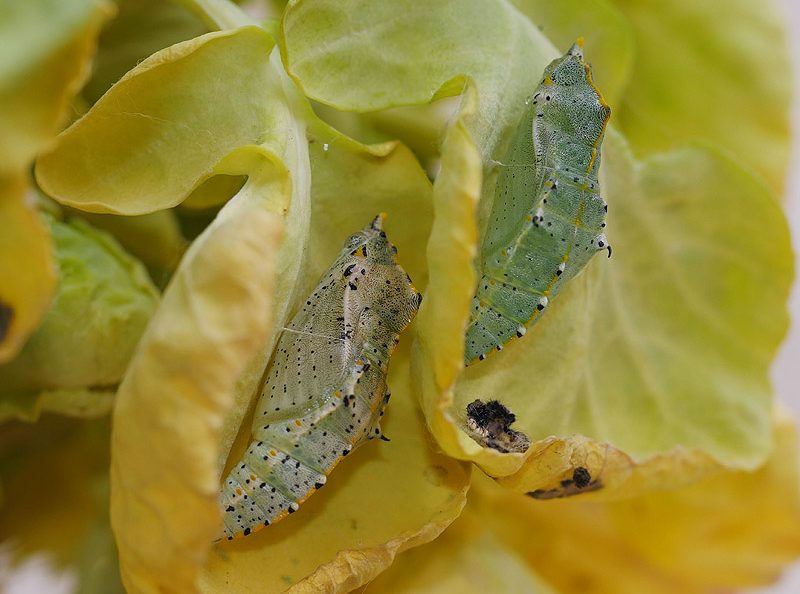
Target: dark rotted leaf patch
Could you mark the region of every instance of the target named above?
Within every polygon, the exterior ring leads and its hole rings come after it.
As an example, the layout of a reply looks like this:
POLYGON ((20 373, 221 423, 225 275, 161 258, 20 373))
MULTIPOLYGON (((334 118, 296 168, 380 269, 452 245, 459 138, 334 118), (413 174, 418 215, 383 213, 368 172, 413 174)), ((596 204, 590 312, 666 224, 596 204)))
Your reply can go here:
POLYGON ((578 466, 573 471, 572 478, 560 481, 560 487, 552 489, 539 489, 528 493, 528 495, 536 499, 552 499, 561 498, 597 490, 603 487, 602 481, 598 479, 593 480, 590 471, 584 467, 578 466))
POLYGON ((467 407, 467 430, 471 437, 483 445, 505 453, 511 452, 522 453, 526 451, 530 444, 530 440, 524 433, 513 430, 509 427, 516 421, 516 415, 500 402, 496 400, 492 400, 485 403, 478 399, 470 403, 467 407))
POLYGON ((0 343, 4 340, 8 333, 13 317, 14 312, 12 308, 1 301, 0 302, 0 343))

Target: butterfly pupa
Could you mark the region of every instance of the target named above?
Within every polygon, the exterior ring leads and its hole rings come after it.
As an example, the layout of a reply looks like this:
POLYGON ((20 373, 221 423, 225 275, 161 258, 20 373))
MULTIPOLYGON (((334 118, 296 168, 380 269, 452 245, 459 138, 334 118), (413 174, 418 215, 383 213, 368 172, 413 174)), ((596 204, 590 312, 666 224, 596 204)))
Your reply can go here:
POLYGON ((327 477, 344 456, 369 439, 382 437, 379 422, 389 398, 386 380, 389 361, 400 335, 416 314, 421 298, 404 270, 396 263, 396 250, 381 227, 384 215, 379 215, 362 231, 349 236, 341 252, 283 331, 266 371, 264 385, 254 415, 251 442, 244 455, 224 479, 219 499, 222 512, 225 536, 229 539, 248 535, 295 512, 303 502, 326 483, 327 477))
POLYGON ((603 135, 610 116, 610 108, 593 82, 591 68, 584 60, 581 39, 564 55, 546 66, 542 81, 529 100, 499 171, 493 204, 478 263, 480 274, 465 338, 465 365, 484 358, 491 352, 502 349, 512 339, 523 336, 528 328, 537 321, 565 283, 581 271, 596 252, 611 249, 604 233, 607 206, 599 193, 598 173, 603 135))

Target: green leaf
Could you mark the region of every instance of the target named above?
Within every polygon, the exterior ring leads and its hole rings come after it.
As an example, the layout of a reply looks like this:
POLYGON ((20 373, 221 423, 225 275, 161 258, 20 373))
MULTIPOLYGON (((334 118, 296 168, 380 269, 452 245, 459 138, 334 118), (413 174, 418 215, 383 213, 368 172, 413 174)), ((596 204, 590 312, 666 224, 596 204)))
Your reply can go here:
POLYGON ((424 288, 427 283, 427 263, 425 259, 425 246, 432 222, 432 190, 430 182, 409 149, 396 141, 370 146, 363 145, 337 132, 320 121, 316 120, 311 123, 309 130, 312 183, 312 222, 309 251, 309 273, 305 275, 302 294, 307 293, 318 282, 318 275, 329 266, 332 254, 336 254, 349 234, 363 222, 369 222, 377 213, 384 212, 388 215, 385 225, 387 233, 398 250, 398 258, 418 289, 424 288))
MULTIPOLYGON (((792 261, 787 224, 769 190, 731 161, 706 147, 694 146, 652 157, 637 166, 618 134, 607 135, 603 183, 609 207, 608 234, 615 251, 611 259, 598 258, 555 299, 551 312, 523 338, 480 364, 467 368, 457 385, 456 410, 463 410, 472 399, 500 397, 518 416, 516 427, 534 440, 580 434, 622 450, 638 462, 678 448, 703 451, 727 467, 754 468, 763 462, 771 447, 769 365, 786 330, 788 319, 785 305, 792 277, 792 261), (753 237, 752 226, 766 231, 753 237), (753 316, 755 302, 761 314, 753 316)), ((514 482, 521 491, 541 488, 531 463, 514 482)), ((603 458, 592 469, 593 475, 603 471, 603 458)))
POLYGON ((158 287, 164 287, 178 264, 187 244, 181 233, 174 210, 157 211, 146 215, 128 216, 82 212, 76 209, 65 209, 70 215, 85 219, 93 226, 109 233, 119 242, 126 251, 138 259, 146 266, 151 277, 158 287))
MULTIPOLYGON (((311 111, 284 74, 268 33, 257 27, 250 26, 230 31, 211 33, 159 51, 128 73, 101 98, 86 115, 60 136, 54 150, 38 159, 36 172, 42 190, 61 202, 83 210, 131 215, 158 211, 179 203, 216 176, 248 177, 225 211, 227 217, 240 208, 256 208, 285 216, 287 242, 283 242, 277 264, 276 311, 277 329, 283 326, 294 296, 307 247, 310 218, 310 179, 304 116, 311 111), (272 191, 277 169, 291 172, 291 193, 272 191)), ((255 387, 242 388, 225 424, 227 440, 232 427, 238 427, 247 409, 255 387)), ((278 331, 273 331, 253 365, 253 369, 266 364, 278 331)))
POLYGON ((458 2, 415 3, 412 10, 399 10, 394 3, 376 3, 365 0, 290 1, 284 16, 282 54, 287 70, 309 97, 342 110, 371 111, 404 105, 426 103, 435 98, 457 94, 463 89, 463 74, 472 77, 481 96, 479 115, 471 123, 473 134, 482 139, 482 148, 493 145, 502 129, 514 123, 508 117, 520 112, 525 105, 519 100, 535 87, 547 62, 557 56, 557 51, 544 36, 511 5, 502 1, 481 2, 477 0, 458 2))
POLYGON ((80 220, 61 222, 47 216, 59 271, 59 282, 56 295, 40 326, 13 361, 0 366, 0 393, 5 411, 35 418, 42 407, 77 412, 83 408, 88 415, 98 414, 92 397, 97 395, 99 410, 108 411, 108 399, 105 394, 120 381, 140 337, 158 302, 158 295, 141 264, 129 255, 110 237, 80 220))
POLYGON ((631 77, 612 119, 627 136, 636 154, 647 154, 668 149, 693 139, 709 141, 732 153, 740 166, 753 169, 766 179, 771 189, 781 196, 790 149, 790 130, 789 111, 792 93, 791 68, 782 17, 774 1, 755 3, 745 0, 730 0, 720 3, 697 2, 693 0, 666 0, 644 3, 633 0, 613 0, 630 23, 635 34, 636 59, 631 77))
POLYGON ((513 4, 559 48, 566 51, 579 36, 585 39, 584 52, 589 57, 593 72, 593 79, 609 104, 616 106, 622 98, 634 65, 635 42, 633 26, 624 13, 609 0, 563 0, 556 2, 545 0, 512 0, 513 4))
POLYGON ((514 0, 514 4, 532 20, 558 46, 564 48, 579 35, 585 36, 587 55, 591 57, 596 81, 613 107, 612 122, 624 132, 637 155, 649 155, 701 138, 731 152, 742 166, 753 168, 779 196, 782 191, 790 146, 789 110, 792 86, 791 69, 781 17, 774 1, 755 4, 746 0, 732 0, 711 4, 687 0, 646 3, 628 0, 566 0, 558 3, 545 0, 514 0))
POLYGON ((24 391, 17 391, 2 395, 0 403, 0 420, 15 419, 31 422, 37 421, 43 413, 52 413, 68 417, 83 418, 94 418, 104 416, 110 412, 113 407, 115 398, 115 388, 60 388, 43 390, 36 393, 24 391))
POLYGON ((26 201, 27 179, 22 175, 13 175, 6 177, 0 175, 0 219, 4 229, 0 236, 0 277, 3 281, 0 291, 0 364, 13 359, 22 347, 30 334, 39 324, 56 288, 56 276, 51 244, 46 226, 34 208, 26 201))
POLYGON ((314 104, 315 113, 326 122, 346 135, 363 143, 372 144, 399 141, 411 149, 430 176, 433 177, 438 168, 441 133, 458 105, 455 98, 447 97, 429 104, 391 108, 373 112, 361 113, 340 111, 319 103, 314 104))
POLYGON ((477 109, 477 95, 470 85, 465 91, 459 115, 448 128, 443 142, 441 169, 434 186, 434 219, 427 250, 430 280, 417 319, 415 348, 412 354, 412 372, 419 385, 422 408, 432 433, 448 453, 458 449, 446 446, 458 440, 458 432, 451 415, 453 403, 453 386, 462 368, 463 356, 463 338, 477 276, 472 266, 477 247, 478 234, 476 216, 482 182, 480 152, 469 132, 466 122, 475 116, 477 109))

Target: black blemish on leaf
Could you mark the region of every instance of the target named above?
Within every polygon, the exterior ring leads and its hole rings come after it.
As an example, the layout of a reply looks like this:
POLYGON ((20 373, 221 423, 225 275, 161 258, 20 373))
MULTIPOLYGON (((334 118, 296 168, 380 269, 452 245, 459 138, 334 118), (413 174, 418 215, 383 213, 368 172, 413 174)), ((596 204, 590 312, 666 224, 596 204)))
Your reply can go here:
POLYGON ((563 498, 597 490, 604 486, 600 480, 592 480, 591 474, 587 468, 578 465, 573 471, 571 478, 560 481, 560 487, 552 489, 540 489, 526 493, 535 499, 545 500, 550 499, 563 498))
POLYGON ((467 407, 467 430, 471 437, 483 445, 504 453, 524 453, 528 448, 531 442, 524 433, 509 428, 516 421, 516 415, 500 402, 496 400, 492 400, 485 403, 478 399, 470 403, 467 407))
POLYGON ((0 301, 0 343, 4 340, 7 335, 13 316, 14 312, 13 308, 0 301))
POLYGON ((467 406, 467 414, 480 428, 487 429, 494 423, 499 423, 506 427, 515 422, 517 416, 496 399, 485 403, 480 400, 475 400, 467 406))
POLYGON ((572 479, 576 487, 582 489, 587 487, 591 482, 591 475, 588 470, 584 467, 579 466, 574 469, 572 479))

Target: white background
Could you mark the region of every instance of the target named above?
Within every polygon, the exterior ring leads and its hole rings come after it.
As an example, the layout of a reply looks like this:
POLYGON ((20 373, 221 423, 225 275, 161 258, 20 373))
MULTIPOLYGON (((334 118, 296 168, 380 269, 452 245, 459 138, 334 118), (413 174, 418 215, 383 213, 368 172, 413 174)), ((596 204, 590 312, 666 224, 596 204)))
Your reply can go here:
MULTIPOLYGON (((8 555, 0 548, 0 591, 4 594, 70 594, 75 586, 74 575, 55 573, 45 559, 35 558, 12 571, 8 566, 8 555)), ((790 304, 793 322, 790 332, 773 367, 774 384, 779 400, 792 410, 800 423, 800 285, 796 278, 790 304)), ((794 252, 800 255, 800 96, 796 90, 793 109, 793 118, 794 143, 792 161, 790 165, 785 203, 792 230, 794 252)), ((778 0, 786 15, 791 53, 793 58, 794 80, 800 82, 800 3, 796 0, 778 0)), ((772 587, 754 590, 749 594, 800 594, 800 562, 787 571, 780 582, 772 587)), ((795 264, 796 276, 800 277, 800 256, 795 264)))
POLYGON ((787 195, 785 199, 786 210, 792 230, 792 238, 795 255, 795 284, 790 300, 790 308, 792 316, 792 326, 773 367, 773 375, 774 385, 779 399, 792 410, 796 418, 800 421, 800 284, 797 279, 800 275, 800 4, 795 0, 779 0, 787 15, 787 26, 790 32, 789 42, 793 61, 795 92, 792 114, 793 135, 794 141, 792 157, 787 178, 787 195))
MULTIPOLYGON (((800 284, 797 279, 800 275, 800 3, 796 0, 778 0, 785 13, 794 72, 795 90, 792 114, 793 134, 794 141, 793 152, 787 179, 787 195, 784 201, 792 230, 793 249, 796 255, 795 268, 795 281, 790 303, 792 322, 790 332, 773 366, 773 376, 774 384, 779 400, 791 409, 800 424, 800 284)), ((796 563, 774 587, 757 590, 758 594, 800 594, 800 563, 796 563)))

